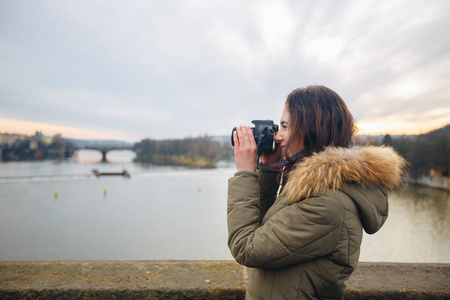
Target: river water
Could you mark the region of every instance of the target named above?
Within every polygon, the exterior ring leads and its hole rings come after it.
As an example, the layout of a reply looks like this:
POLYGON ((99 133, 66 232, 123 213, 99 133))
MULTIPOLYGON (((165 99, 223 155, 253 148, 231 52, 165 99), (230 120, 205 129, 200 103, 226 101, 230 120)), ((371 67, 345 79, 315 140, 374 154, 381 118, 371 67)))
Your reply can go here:
MULTIPOLYGON (((127 151, 114 151, 108 154, 109 163, 100 163, 100 152, 83 150, 73 159, 61 161, 19 162, 0 162, 0 261, 29 260, 167 260, 171 259, 202 260, 232 260, 227 245, 226 207, 228 178, 235 172, 235 166, 223 164, 217 169, 193 169, 145 165, 131 162, 134 153, 127 151), (132 177, 104 176, 97 178, 92 173, 93 168, 103 172, 121 172, 126 169, 132 177)), ((450 193, 421 187, 405 186, 404 191, 390 194, 390 215, 384 227, 376 235, 364 235, 360 261, 450 263, 450 193)))

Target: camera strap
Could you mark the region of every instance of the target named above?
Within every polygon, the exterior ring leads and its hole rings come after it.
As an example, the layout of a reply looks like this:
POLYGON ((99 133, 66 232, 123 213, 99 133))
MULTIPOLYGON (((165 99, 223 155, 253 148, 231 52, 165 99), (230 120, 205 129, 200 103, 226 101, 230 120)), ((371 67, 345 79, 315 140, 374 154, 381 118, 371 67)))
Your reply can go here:
POLYGON ((305 150, 302 150, 302 151, 290 157, 288 161, 288 159, 285 159, 275 164, 260 164, 260 155, 258 155, 257 159, 257 163, 259 167, 267 167, 274 168, 276 169, 281 168, 306 156, 309 153, 305 150))

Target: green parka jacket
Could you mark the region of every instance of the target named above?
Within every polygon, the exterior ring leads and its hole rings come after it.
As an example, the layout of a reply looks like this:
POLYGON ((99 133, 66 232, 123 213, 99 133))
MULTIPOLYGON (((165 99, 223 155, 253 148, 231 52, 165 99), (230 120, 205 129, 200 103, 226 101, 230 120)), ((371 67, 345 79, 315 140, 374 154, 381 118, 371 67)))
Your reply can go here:
POLYGON ((228 182, 228 244, 232 254, 238 263, 250 268, 246 299, 342 299, 345 292, 345 283, 357 266, 362 238, 362 229, 371 234, 379 230, 386 220, 388 213, 387 189, 399 187, 405 162, 395 151, 388 147, 339 148, 329 147, 322 151, 297 162, 279 196, 277 197, 278 184, 276 180, 279 170, 259 168, 257 172, 239 171, 228 182))

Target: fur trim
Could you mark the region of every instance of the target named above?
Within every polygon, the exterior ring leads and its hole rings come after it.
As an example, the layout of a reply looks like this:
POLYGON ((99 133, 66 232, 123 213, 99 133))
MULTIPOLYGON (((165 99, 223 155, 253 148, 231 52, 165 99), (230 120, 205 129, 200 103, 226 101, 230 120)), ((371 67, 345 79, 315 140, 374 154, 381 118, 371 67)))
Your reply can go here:
POLYGON ((306 198, 319 195, 330 189, 334 191, 341 189, 347 183, 355 182, 365 187, 376 185, 394 189, 402 186, 402 180, 401 176, 404 171, 407 162, 390 147, 380 147, 369 146, 365 147, 342 148, 338 147, 327 147, 325 150, 305 158, 297 163, 289 174, 288 181, 281 194, 288 198, 289 203, 294 203, 306 198))

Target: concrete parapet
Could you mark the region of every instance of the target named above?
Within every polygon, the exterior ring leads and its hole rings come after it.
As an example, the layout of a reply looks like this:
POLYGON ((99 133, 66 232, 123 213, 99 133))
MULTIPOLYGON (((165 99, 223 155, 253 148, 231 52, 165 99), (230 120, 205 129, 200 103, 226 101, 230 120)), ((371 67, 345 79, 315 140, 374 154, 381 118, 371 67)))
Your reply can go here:
MULTIPOLYGON (((0 299, 152 299, 244 299, 247 274, 245 268, 232 261, 54 261, 28 262, 0 262, 0 299)), ((450 264, 405 264, 383 263, 360 263, 357 269, 347 283, 346 299, 450 299, 450 264)))

